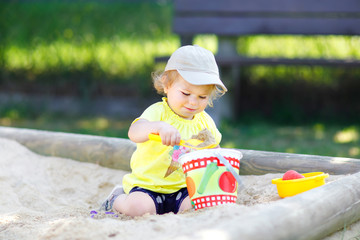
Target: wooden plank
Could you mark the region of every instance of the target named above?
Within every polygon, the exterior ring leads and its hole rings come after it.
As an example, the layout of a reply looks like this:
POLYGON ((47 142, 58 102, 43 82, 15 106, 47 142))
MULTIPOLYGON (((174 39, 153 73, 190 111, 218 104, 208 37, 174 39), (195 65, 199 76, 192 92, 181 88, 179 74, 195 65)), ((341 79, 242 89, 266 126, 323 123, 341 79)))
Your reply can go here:
MULTIPOLYGON (((312 66, 329 66, 334 67, 338 66, 345 67, 360 67, 360 59, 327 59, 305 58, 279 58, 275 57, 271 58, 246 57, 241 56, 235 57, 224 57, 216 56, 216 60, 219 66, 237 66, 260 65, 268 65, 272 66, 277 65, 288 65, 286 66, 292 65, 297 66, 301 65, 312 66)), ((162 58, 163 61, 167 58, 162 58)))
MULTIPOLYGON (((232 56, 228 57, 215 56, 217 62, 219 66, 223 66, 227 67, 234 66, 238 66, 261 65, 267 65, 274 66, 278 65, 293 66, 291 65, 297 66, 301 65, 308 66, 329 66, 334 67, 338 66, 345 67, 360 67, 360 59, 329 59, 307 58, 286 58, 270 57, 266 58, 252 57, 239 56, 235 57, 232 56)), ((156 63, 167 62, 170 56, 162 56, 160 57, 156 57, 155 60, 156 63)))
POLYGON ((287 198, 268 204, 260 206, 254 211, 237 216, 230 220, 237 223, 237 228, 228 228, 226 221, 220 221, 214 230, 222 230, 227 239, 249 239, 253 240, 274 239, 278 240, 283 239, 299 240, 322 239, 328 235, 343 229, 349 226, 360 219, 360 172, 327 184, 292 197, 287 198))
POLYGON ((297 154, 284 153, 261 151, 238 149, 243 153, 243 157, 240 161, 240 175, 260 175, 268 173, 283 173, 291 169, 303 173, 317 171, 325 172, 331 174, 351 174, 360 172, 360 159, 345 158, 313 155, 297 154))
POLYGON ((306 12, 312 12, 314 13, 325 12, 360 13, 360 1, 356 0, 315 0, 317 1, 309 0, 274 0, 270 1, 266 0, 223 0, 219 1, 197 0, 176 0, 174 3, 174 8, 176 13, 196 13, 198 14, 204 12, 289 12, 293 13, 306 12))
MULTIPOLYGON (((17 141, 36 153, 43 155, 70 158, 76 160, 96 163, 108 167, 130 171, 130 158, 136 147, 134 143, 126 139, 103 137, 79 134, 61 133, 46 131, 5 127, 0 127, 0 137, 12 139, 17 141)), ((240 174, 244 175, 248 174, 257 175, 268 173, 282 173, 290 169, 296 170, 300 172, 323 171, 332 174, 343 174, 354 173, 360 171, 360 159, 342 158, 296 154, 281 153, 247 150, 240 150, 243 154, 241 161, 240 174)))
POLYGON ((213 34, 229 36, 233 36, 259 34, 278 34, 301 35, 360 35, 360 19, 338 19, 330 18, 326 19, 298 18, 287 19, 281 18, 244 18, 230 17, 226 18, 208 17, 179 17, 173 20, 173 31, 178 34, 182 35, 187 34, 213 34))
POLYGON ((0 137, 16 140, 18 142, 36 153, 47 156, 54 156, 98 164, 102 166, 130 171, 130 158, 136 147, 134 143, 126 139, 114 138, 77 134, 55 132, 38 130, 11 128, 7 127, 0 127, 0 137))

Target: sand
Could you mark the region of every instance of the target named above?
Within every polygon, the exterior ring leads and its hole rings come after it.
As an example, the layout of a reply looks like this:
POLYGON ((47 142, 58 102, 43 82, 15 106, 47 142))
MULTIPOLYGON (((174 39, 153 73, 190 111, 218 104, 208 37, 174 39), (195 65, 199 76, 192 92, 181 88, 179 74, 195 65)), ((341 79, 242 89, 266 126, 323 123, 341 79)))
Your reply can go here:
MULTIPOLYGON (((74 160, 54 157, 47 157, 36 154, 14 141, 0 138, 0 239, 129 239, 150 239, 154 240, 167 239, 229 239, 224 233, 213 228, 220 222, 229 221, 229 228, 236 228, 236 216, 249 212, 281 200, 277 193, 275 185, 271 184, 271 179, 282 176, 279 174, 268 174, 260 176, 241 176, 243 182, 246 187, 238 196, 238 204, 224 205, 197 211, 191 210, 181 214, 147 215, 140 217, 132 218, 119 214, 89 214, 93 210, 97 210, 103 200, 114 186, 121 183, 122 177, 128 172, 101 167, 95 164, 79 162, 74 160)), ((360 223, 352 225, 350 230, 337 232, 326 239, 349 239, 360 234, 360 223)), ((330 176, 326 181, 333 181, 343 176, 330 176)))

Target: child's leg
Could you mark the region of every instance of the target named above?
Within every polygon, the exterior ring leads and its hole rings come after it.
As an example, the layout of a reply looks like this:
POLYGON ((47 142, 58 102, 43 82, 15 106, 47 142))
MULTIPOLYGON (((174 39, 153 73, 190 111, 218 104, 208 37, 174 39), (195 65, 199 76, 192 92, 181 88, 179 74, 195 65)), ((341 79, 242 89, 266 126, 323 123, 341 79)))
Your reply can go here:
POLYGON ((156 208, 153 199, 147 194, 143 192, 135 191, 137 192, 132 192, 128 195, 124 194, 121 195, 116 198, 113 205, 113 209, 114 209, 119 212, 133 217, 136 216, 141 216, 147 213, 154 214, 156 214, 156 208))
POLYGON ((182 202, 179 209, 179 213, 183 211, 185 211, 193 208, 192 204, 191 203, 190 197, 188 195, 182 202))

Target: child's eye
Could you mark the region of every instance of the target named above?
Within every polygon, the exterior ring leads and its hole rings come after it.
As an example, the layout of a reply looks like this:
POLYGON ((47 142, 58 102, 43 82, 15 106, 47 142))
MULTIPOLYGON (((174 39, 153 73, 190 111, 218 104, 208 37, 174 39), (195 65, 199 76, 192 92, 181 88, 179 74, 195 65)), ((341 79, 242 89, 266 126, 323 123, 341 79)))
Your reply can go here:
POLYGON ((200 99, 206 99, 208 97, 206 96, 199 96, 200 99))
POLYGON ((183 92, 182 93, 183 95, 188 96, 191 94, 183 92))

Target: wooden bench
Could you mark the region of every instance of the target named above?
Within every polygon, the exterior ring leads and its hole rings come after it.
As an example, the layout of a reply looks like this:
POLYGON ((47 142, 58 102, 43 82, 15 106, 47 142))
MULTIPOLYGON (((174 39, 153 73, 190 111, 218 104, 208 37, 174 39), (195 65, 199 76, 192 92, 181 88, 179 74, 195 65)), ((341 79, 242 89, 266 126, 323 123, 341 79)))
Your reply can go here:
POLYGON ((192 44, 195 36, 201 34, 216 34, 219 38, 219 43, 217 56, 217 60, 220 65, 242 65, 265 64, 274 65, 278 64, 295 65, 303 65, 360 66, 360 60, 350 59, 299 59, 277 58, 252 58, 238 55, 236 49, 236 41, 239 36, 250 35, 360 35, 360 1, 356 0, 277 0, 268 1, 266 0, 224 0, 220 1, 214 0, 176 0, 174 3, 174 8, 173 31, 180 36, 181 41, 181 45, 185 45, 192 44))
MULTIPOLYGON (((216 58, 224 79, 224 72, 227 72, 227 78, 230 77, 230 83, 235 84, 239 81, 239 67, 243 65, 318 65, 327 66, 360 67, 360 60, 355 59, 295 58, 285 58, 271 57, 267 58, 242 56, 238 54, 236 44, 238 36, 251 35, 360 35, 360 0, 274 0, 270 1, 265 0, 175 0, 174 5, 173 31, 181 38, 181 45, 192 44, 195 36, 201 34, 214 34, 218 36, 218 50, 216 58)), ((167 57, 160 57, 155 61, 166 61, 167 57)))

